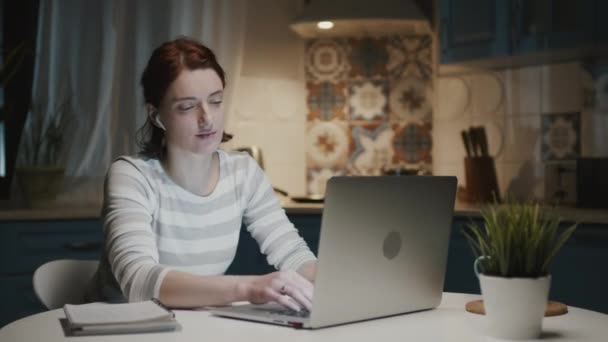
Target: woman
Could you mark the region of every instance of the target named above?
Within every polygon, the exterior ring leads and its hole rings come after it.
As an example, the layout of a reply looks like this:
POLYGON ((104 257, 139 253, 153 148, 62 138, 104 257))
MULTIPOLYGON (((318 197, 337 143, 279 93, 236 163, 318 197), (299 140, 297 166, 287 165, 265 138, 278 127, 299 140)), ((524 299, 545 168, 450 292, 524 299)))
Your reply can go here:
POLYGON ((88 294, 89 300, 120 301, 140 301, 155 297, 170 307, 184 308, 226 304, 237 301, 260 303, 274 301, 294 310, 310 309, 316 268, 316 259, 284 213, 265 174, 248 154, 222 151, 218 146, 232 137, 224 132, 223 92, 225 85, 224 72, 210 49, 191 39, 181 38, 163 44, 154 51, 144 71, 141 79, 148 117, 143 132, 142 150, 139 157, 120 157, 110 166, 105 182, 103 211, 105 246, 100 265, 88 294), (233 260, 242 222, 257 241, 268 261, 280 271, 260 276, 223 276, 233 260))

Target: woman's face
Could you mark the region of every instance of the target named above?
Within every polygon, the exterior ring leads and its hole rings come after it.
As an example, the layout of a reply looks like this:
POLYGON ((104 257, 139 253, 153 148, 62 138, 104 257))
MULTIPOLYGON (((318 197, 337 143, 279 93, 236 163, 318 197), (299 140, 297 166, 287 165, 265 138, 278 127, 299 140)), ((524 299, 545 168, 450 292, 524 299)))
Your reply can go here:
POLYGON ((159 110, 161 120, 166 129, 165 133, 168 150, 173 148, 198 154, 208 154, 217 150, 221 142, 224 128, 223 95, 222 81, 213 69, 198 69, 196 70, 183 70, 178 77, 169 87, 161 103, 159 110))

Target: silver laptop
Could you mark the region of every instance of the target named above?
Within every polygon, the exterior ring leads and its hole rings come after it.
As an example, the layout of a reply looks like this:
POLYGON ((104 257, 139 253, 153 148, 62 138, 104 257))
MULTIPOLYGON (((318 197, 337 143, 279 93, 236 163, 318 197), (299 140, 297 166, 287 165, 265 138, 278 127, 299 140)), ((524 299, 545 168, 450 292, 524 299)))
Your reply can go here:
POLYGON ((436 308, 440 304, 442 295, 457 182, 456 177, 430 176, 383 176, 379 177, 333 177, 328 182, 321 226, 318 257, 318 266, 311 313, 287 310, 277 304, 230 306, 211 310, 216 315, 292 326, 298 328, 317 328, 436 308))

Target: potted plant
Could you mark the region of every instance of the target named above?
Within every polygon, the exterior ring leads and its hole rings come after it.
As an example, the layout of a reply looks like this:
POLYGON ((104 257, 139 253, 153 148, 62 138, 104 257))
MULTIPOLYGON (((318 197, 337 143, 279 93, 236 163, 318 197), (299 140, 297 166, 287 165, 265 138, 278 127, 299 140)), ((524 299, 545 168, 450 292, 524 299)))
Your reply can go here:
POLYGON ((482 209, 483 226, 472 223, 464 233, 471 246, 476 257, 474 268, 479 279, 488 325, 488 334, 495 337, 510 339, 533 339, 540 336, 545 309, 547 304, 551 278, 549 267, 560 249, 575 230, 576 223, 560 232, 560 222, 554 212, 541 209, 538 203, 526 202, 517 202, 511 199, 502 204, 494 204, 482 209))
POLYGON ((63 101, 52 110, 48 110, 45 106, 37 104, 32 105, 23 133, 18 164, 16 171, 19 185, 26 201, 29 206, 35 208, 46 207, 51 205, 62 186, 64 177, 65 169, 61 162, 61 154, 64 146, 63 141, 69 123, 74 115, 70 101, 63 101))

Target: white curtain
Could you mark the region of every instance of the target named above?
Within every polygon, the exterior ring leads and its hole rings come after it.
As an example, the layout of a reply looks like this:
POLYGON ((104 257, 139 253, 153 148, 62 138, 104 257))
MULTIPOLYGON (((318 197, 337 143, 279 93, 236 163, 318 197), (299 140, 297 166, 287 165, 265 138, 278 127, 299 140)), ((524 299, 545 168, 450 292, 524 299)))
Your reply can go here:
POLYGON ((231 90, 236 88, 241 65, 246 9, 246 0, 64 0, 59 1, 43 0, 40 4, 39 27, 33 90, 33 101, 52 109, 69 98, 75 110, 74 135, 64 137, 65 148, 61 157, 65 160, 67 181, 59 202, 98 204, 101 198, 103 177, 112 160, 118 156, 137 152, 135 134, 146 118, 140 81, 141 74, 153 50, 163 42, 184 35, 198 39, 214 51, 227 76, 226 114, 228 122, 226 127, 230 128, 231 90))

